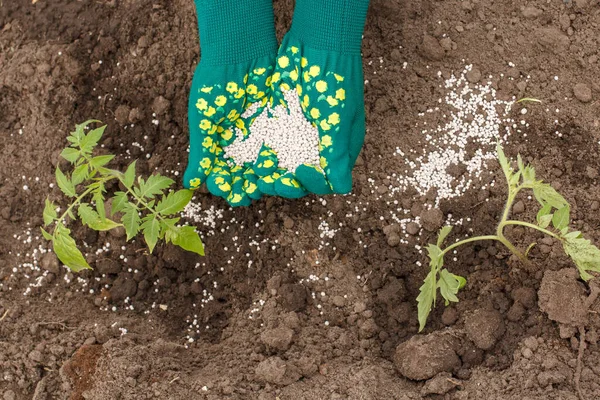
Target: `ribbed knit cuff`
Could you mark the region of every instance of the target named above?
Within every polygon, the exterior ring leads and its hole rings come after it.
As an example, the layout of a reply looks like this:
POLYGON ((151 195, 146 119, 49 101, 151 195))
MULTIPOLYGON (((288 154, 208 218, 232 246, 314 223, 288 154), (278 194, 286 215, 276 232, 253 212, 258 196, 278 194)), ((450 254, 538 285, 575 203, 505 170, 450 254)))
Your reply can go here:
POLYGON ((348 54, 360 54, 362 36, 369 3, 369 0, 297 0, 290 33, 309 47, 348 54))
POLYGON ((197 12, 201 49, 201 62, 205 65, 227 65, 240 63, 272 54, 277 52, 278 45, 275 32, 274 18, 272 0, 195 0, 197 12))

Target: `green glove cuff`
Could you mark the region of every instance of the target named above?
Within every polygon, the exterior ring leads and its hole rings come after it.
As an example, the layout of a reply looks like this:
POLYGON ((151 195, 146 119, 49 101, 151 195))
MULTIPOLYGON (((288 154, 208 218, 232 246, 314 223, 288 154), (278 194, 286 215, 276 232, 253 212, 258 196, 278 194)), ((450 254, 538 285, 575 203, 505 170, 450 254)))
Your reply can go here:
POLYGON ((360 55, 362 36, 369 3, 369 0, 297 0, 290 33, 306 45, 311 48, 353 55, 360 55))
POLYGON ((238 64, 253 59, 276 53, 278 45, 275 33, 274 18, 272 0, 195 0, 198 18, 199 33, 201 45, 201 63, 207 66, 226 65, 238 64))

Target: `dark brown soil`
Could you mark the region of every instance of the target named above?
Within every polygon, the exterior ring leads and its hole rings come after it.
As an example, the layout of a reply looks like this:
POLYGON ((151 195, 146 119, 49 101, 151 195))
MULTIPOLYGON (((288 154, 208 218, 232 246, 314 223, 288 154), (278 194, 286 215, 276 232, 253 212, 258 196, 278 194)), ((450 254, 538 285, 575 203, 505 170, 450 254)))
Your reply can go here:
MULTIPOLYGON (((522 246, 537 240, 529 267, 512 261, 504 248, 486 243, 464 247, 448 267, 469 280, 458 304, 446 309, 438 304, 423 335, 417 335, 416 295, 427 270, 425 257, 414 247, 435 240, 435 233, 419 230, 400 241, 391 215, 400 205, 419 216, 431 198, 409 191, 384 196, 391 172, 403 173, 392 148, 415 149, 425 145, 419 125, 439 123, 434 115, 417 116, 436 104, 442 79, 472 63, 478 71, 469 79, 490 79, 501 98, 536 97, 544 104, 528 106, 527 125, 506 147, 510 156, 519 152, 573 204, 573 225, 600 244, 600 85, 600 4, 597 0, 491 1, 373 0, 363 41, 369 134, 355 173, 355 190, 352 196, 297 200, 265 199, 248 208, 231 210, 220 200, 199 192, 194 200, 215 219, 197 224, 205 237, 207 257, 200 258, 166 245, 147 255, 140 240, 126 244, 123 237, 73 228, 78 242, 87 244, 88 258, 97 269, 75 276, 57 263, 38 234, 44 198, 60 199, 58 188, 49 186, 67 133, 76 124, 94 117, 108 123, 104 149, 119 155, 113 165, 120 168, 137 158, 143 175, 156 170, 171 176, 185 168, 187 139, 187 93, 199 55, 194 7, 192 0, 37 0, 0 0, 0 353, 0 397, 4 399, 416 399, 424 398, 510 400, 600 398, 600 301, 590 301, 591 286, 580 281, 558 244, 517 228, 509 233, 522 246), (319 237, 322 221, 338 231, 332 239, 319 237), (110 251, 95 255, 108 242, 110 251)), ((472 189, 465 195, 439 204, 443 214, 424 216, 432 231, 451 214, 454 220, 470 218, 452 234, 487 233, 501 214, 506 192, 496 166, 491 162, 484 182, 498 181, 494 187, 472 189)), ((282 36, 291 20, 293 1, 275 0, 278 30, 282 36)), ((523 195, 519 218, 534 218, 536 205, 523 195)))

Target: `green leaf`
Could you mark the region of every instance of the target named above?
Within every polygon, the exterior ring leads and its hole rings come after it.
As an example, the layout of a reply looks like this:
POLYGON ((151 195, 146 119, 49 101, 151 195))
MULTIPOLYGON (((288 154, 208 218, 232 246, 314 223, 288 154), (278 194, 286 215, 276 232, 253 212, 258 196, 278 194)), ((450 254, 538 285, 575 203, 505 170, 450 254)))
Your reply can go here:
POLYGON ((430 259, 430 266, 432 267, 439 268, 443 266, 443 258, 441 257, 442 251, 439 246, 433 245, 434 244, 429 244, 426 248, 428 252, 428 255, 430 259))
POLYGON ((80 151, 74 148, 65 148, 60 154, 63 158, 72 163, 74 163, 79 159, 80 155, 80 151))
POLYGON ((97 156, 91 159, 90 161, 90 165, 95 168, 100 168, 104 166, 110 162, 116 156, 112 155, 103 155, 101 156, 97 156))
POLYGON ((564 238, 568 240, 571 239, 581 238, 582 237, 582 233, 579 231, 573 231, 563 235, 564 238))
POLYGON ((534 98, 523 98, 519 100, 515 103, 531 102, 542 103, 542 101, 538 99, 534 98))
POLYGON ((440 230, 437 242, 437 245, 440 249, 447 237, 451 232, 453 228, 452 226, 446 225, 440 230))
POLYGON ((103 221, 106 217, 105 205, 104 203, 105 199, 104 195, 105 189, 104 184, 101 182, 98 183, 98 188, 93 191, 93 197, 92 197, 95 203, 97 212, 103 221))
POLYGON ((85 269, 91 269, 91 268, 78 248, 74 240, 70 235, 70 230, 65 227, 61 224, 58 224, 55 232, 55 238, 53 242, 53 248, 59 260, 73 271, 78 272, 85 269))
POLYGON ((584 238, 578 237, 574 238, 573 237, 566 239, 563 243, 563 247, 567 255, 569 255, 579 269, 581 278, 587 281, 594 277, 587 272, 589 271, 600 272, 600 250, 588 240, 584 238))
POLYGON ((510 186, 516 187, 519 183, 521 176, 521 171, 518 171, 511 176, 509 182, 510 186))
POLYGON ((46 197, 45 203, 45 207, 43 211, 43 214, 44 226, 47 226, 57 219, 56 205, 47 198, 46 197))
POLYGON ((570 206, 564 206, 555 212, 552 218, 552 223, 555 228, 559 231, 569 226, 570 221, 570 206))
POLYGON ((161 226, 159 221, 154 214, 150 214, 144 218, 141 228, 143 232, 144 238, 146 242, 151 253, 152 253, 158 240, 160 234, 161 226))
POLYGON ((519 170, 519 171, 523 172, 525 168, 525 166, 523 162, 522 158, 520 154, 518 154, 517 157, 517 163, 519 170))
POLYGON ((59 187, 64 194, 69 197, 75 197, 76 193, 75 188, 73 184, 63 173, 57 165, 56 171, 56 175, 55 173, 57 183, 59 187))
POLYGON ((448 306, 450 302, 457 302, 459 301, 456 295, 460 289, 466 284, 466 280, 462 277, 453 274, 449 272, 445 269, 440 270, 440 278, 438 282, 437 281, 437 286, 440 290, 442 296, 445 300, 445 305, 448 306))
POLYGON ((136 236, 140 229, 141 220, 139 216, 137 207, 129 202, 123 206, 123 215, 121 221, 125 228, 128 240, 136 236))
POLYGON ((161 238, 164 237, 167 243, 171 242, 174 237, 178 234, 178 230, 175 226, 180 220, 180 218, 163 218, 161 221, 161 238))
POLYGON ((54 237, 42 228, 40 228, 43 236, 46 240, 53 241, 54 239, 54 237))
POLYGON ((144 182, 141 178, 139 182, 140 188, 140 193, 141 197, 152 198, 158 194, 162 194, 162 191, 170 186, 175 183, 172 179, 162 176, 160 174, 156 174, 150 176, 147 181, 144 182))
POLYGON ((432 267, 424 281, 423 285, 420 288, 420 292, 417 298, 418 306, 419 333, 423 330, 426 324, 429 315, 435 303, 436 292, 437 288, 437 269, 432 267))
POLYGON ((193 196, 193 192, 190 190, 184 189, 176 192, 172 192, 165 196, 163 198, 156 206, 155 211, 163 215, 170 215, 175 214, 182 211, 185 207, 191 200, 193 196))
POLYGON ((107 231, 123 225, 116 222, 106 218, 102 219, 98 213, 94 210, 86 203, 81 203, 78 209, 78 213, 81 219, 82 223, 88 226, 92 229, 99 231, 107 231))
POLYGON ((72 176, 72 181, 75 186, 79 184, 89 177, 89 166, 87 163, 85 164, 80 165, 74 169, 72 176))
POLYGON ((91 153, 98 143, 102 136, 105 129, 106 129, 106 125, 97 128, 92 130, 87 134, 80 140, 80 147, 83 152, 87 153, 91 153))
POLYGON ((535 170, 532 166, 527 166, 523 169, 522 173, 523 179, 523 184, 529 187, 530 186, 536 183, 536 175, 535 170))
POLYGON ((539 226, 546 228, 549 224, 552 218, 552 206, 547 203, 543 205, 543 206, 538 212, 536 218, 536 220, 539 226), (550 218, 547 217, 550 216, 550 218))
POLYGON ((199 255, 204 256, 204 247, 200 238, 194 227, 190 226, 182 226, 177 231, 177 235, 171 238, 172 243, 180 247, 185 250, 195 253, 199 255))
POLYGON ((565 198, 556 191, 553 187, 548 184, 540 182, 537 182, 533 187, 534 195, 538 201, 542 206, 549 204, 554 208, 559 209, 565 206, 569 205, 565 198))
POLYGON ((122 180, 123 185, 128 188, 131 188, 134 182, 135 178, 136 161, 134 160, 128 167, 126 171, 122 180))
POLYGON ((112 200, 111 211, 111 216, 117 213, 122 211, 127 203, 129 202, 128 197, 126 193, 121 191, 117 192, 116 191, 112 200))
POLYGON ((506 178, 507 182, 511 182, 510 181, 512 174, 512 169, 500 143, 498 143, 496 148, 498 160, 500 164, 506 178))

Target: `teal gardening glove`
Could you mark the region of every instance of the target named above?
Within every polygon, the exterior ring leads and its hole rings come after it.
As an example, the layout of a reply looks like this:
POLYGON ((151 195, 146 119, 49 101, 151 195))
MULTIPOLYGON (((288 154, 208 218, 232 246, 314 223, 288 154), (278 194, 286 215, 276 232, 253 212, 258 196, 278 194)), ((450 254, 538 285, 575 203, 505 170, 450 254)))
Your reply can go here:
POLYGON ((258 199, 262 195, 257 187, 258 177, 249 166, 230 165, 223 157, 223 149, 234 141, 236 127, 246 135, 252 120, 240 117, 255 102, 265 107, 270 95, 270 82, 277 50, 272 0, 195 0, 198 17, 199 32, 201 43, 201 60, 195 71, 189 98, 188 119, 190 130, 190 150, 188 164, 183 180, 184 187, 196 189, 206 181, 208 189, 212 194, 223 197, 233 206, 249 205, 253 199, 258 199))
MULTIPOLYGON (((285 37, 280 47, 272 80, 273 95, 276 101, 285 102, 282 92, 295 89, 300 99, 304 116, 319 129, 319 139, 320 165, 301 165, 294 171, 277 171, 270 175, 263 175, 260 170, 256 171, 259 176, 259 188, 263 189, 262 181, 274 182, 274 193, 283 197, 300 197, 308 192, 320 195, 335 193, 348 194, 352 188, 352 171, 363 144, 365 134, 364 79, 360 49, 369 0, 297 0, 291 30, 285 37)), ((270 154, 271 159, 276 158, 276 154, 270 154)))

